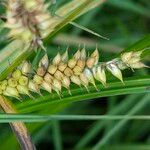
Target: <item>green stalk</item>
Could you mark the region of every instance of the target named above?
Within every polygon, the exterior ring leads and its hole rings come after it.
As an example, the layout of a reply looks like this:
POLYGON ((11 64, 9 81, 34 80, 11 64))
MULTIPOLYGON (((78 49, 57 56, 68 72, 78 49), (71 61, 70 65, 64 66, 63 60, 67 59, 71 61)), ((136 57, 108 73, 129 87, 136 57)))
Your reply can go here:
MULTIPOLYGON (((34 150, 36 149, 34 145, 31 140, 30 135, 29 135, 26 127, 24 123, 22 122, 12 122, 14 123, 10 123, 10 125, 14 133, 15 134, 18 141, 20 145, 22 150, 34 150)), ((16 114, 17 112, 13 107, 11 103, 5 98, 1 96, 0 97, 0 104, 4 112, 7 113, 16 114)))
POLYGON ((59 121, 55 121, 57 120, 53 121, 52 122, 52 128, 53 132, 52 130, 53 134, 53 142, 54 140, 53 144, 54 143, 55 150, 62 150, 62 143, 60 129, 60 125, 59 121))
MULTIPOLYGON (((150 120, 150 116, 148 115, 131 115, 133 116, 127 115, 20 115, 9 115, 11 114, 5 115, 1 114, 0 117, 0 123, 6 123, 20 121, 32 123, 35 122, 41 122, 52 121, 53 124, 53 128, 55 140, 58 138, 60 139, 59 135, 58 135, 60 131, 59 127, 59 123, 56 121, 83 121, 100 120, 120 120, 124 119, 133 120, 143 120, 148 121, 150 120), (57 138, 55 137, 56 135, 57 137, 57 138)), ((60 141, 58 141, 55 143, 60 143, 60 141)))

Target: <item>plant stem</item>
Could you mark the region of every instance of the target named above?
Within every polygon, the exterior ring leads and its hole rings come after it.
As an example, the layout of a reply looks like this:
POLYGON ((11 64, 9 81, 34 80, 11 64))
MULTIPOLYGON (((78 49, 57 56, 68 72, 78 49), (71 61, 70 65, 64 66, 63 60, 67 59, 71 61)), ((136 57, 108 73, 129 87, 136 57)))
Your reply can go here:
MULTIPOLYGON (((24 123, 22 122, 13 122, 15 123, 10 123, 10 125, 14 133, 15 134, 20 145, 22 150, 34 150, 36 149, 33 143, 32 143, 30 135, 29 135, 26 127, 24 123)), ((17 112, 9 101, 9 99, 8 101, 5 97, 1 96, 0 97, 0 104, 2 108, 5 113, 17 114, 17 112)))

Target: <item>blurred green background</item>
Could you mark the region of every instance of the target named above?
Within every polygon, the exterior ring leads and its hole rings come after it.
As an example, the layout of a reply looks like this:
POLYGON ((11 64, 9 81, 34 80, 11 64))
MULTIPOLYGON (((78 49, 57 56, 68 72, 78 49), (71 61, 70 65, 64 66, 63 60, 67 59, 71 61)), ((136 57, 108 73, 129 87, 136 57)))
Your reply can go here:
MULTIPOLYGON (((67 46, 70 46, 69 50, 72 54, 76 50, 79 44, 86 45, 86 49, 90 52, 95 49, 97 43, 101 53, 100 60, 105 61, 109 60, 120 52, 125 48, 129 46, 145 36, 145 35, 149 34, 150 28, 150 0, 107 0, 104 4, 98 7, 77 19, 75 22, 96 32, 109 38, 109 40, 100 39, 82 30, 71 25, 66 26, 63 30, 52 39, 52 43, 47 44, 48 54, 51 57, 55 55, 59 50, 61 51, 65 50, 67 46)), ((73 121, 56 121, 44 123, 39 129, 34 131, 32 137, 36 145, 38 150, 47 150, 52 149, 56 150, 67 149, 85 149, 120 150, 150 150, 150 121, 133 120, 131 121, 124 120, 120 121, 79 121, 75 120, 73 121)), ((145 94, 137 94, 135 95, 115 96, 107 98, 98 98, 98 99, 81 102, 77 102, 70 105, 61 111, 60 114, 77 115, 94 115, 113 114, 117 115, 126 114, 135 114, 150 115, 149 109, 150 105, 147 101, 150 100, 150 96, 145 94), (141 101, 145 101, 146 105, 142 105, 141 101)), ((6 134, 11 132, 9 125, 0 124, 0 128, 1 132, 0 137, 0 141, 4 141, 10 135, 6 134)), ((148 75, 150 72, 148 69, 142 69, 133 73, 128 73, 128 71, 123 72, 125 77, 130 76, 148 75)), ((1 28, 0 31, 0 44, 1 48, 8 43, 5 36, 7 31, 1 28)), ((70 0, 57 0, 55 6, 51 9, 54 13, 56 9, 70 0)), ((27 125, 32 126, 32 123, 27 125)), ((39 124, 37 122, 34 126, 39 124)))

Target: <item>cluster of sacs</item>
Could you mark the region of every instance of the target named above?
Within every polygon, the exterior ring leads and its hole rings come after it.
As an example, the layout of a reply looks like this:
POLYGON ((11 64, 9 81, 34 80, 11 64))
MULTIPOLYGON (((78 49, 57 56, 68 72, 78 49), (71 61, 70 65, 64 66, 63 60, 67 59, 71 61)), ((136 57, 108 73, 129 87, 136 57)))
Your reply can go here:
POLYGON ((7 20, 5 24, 4 22, 4 27, 5 27, 11 30, 10 31, 7 36, 13 39, 19 39, 26 43, 29 43, 37 46, 37 45, 41 46, 42 44, 41 39, 47 36, 48 32, 47 30, 50 28, 54 27, 54 23, 57 18, 52 16, 48 11, 48 4, 46 4, 45 5, 44 0, 8 0, 6 3, 6 18, 7 20))
POLYGON ((51 94, 55 90, 61 98, 62 87, 66 88, 69 92, 71 94, 70 88, 70 84, 73 83, 79 86, 84 86, 88 92, 89 83, 93 84, 96 89, 98 90, 95 83, 95 79, 101 82, 106 87, 106 70, 112 73, 112 75, 119 79, 123 82, 121 70, 128 68, 134 69, 146 67, 141 61, 141 57, 142 51, 134 52, 127 52, 122 54, 121 57, 115 59, 108 62, 99 62, 99 52, 97 49, 89 56, 87 56, 85 48, 81 49, 83 50, 79 50, 71 57, 73 58, 68 58, 68 50, 61 56, 59 52, 50 63, 47 54, 43 56, 38 65, 36 72, 31 76, 31 72, 32 68, 30 64, 26 61, 19 66, 15 71, 10 74, 8 78, 0 83, 0 94, 7 96, 14 97, 20 100, 20 94, 29 95, 27 96, 33 97, 30 93, 31 91, 36 93, 41 94, 40 90, 42 89, 47 91, 51 94))

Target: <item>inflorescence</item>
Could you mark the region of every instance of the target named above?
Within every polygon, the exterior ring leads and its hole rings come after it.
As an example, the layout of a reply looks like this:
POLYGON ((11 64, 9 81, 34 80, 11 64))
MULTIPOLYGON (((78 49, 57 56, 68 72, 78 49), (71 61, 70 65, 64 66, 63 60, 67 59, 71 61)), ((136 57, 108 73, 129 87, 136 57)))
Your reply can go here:
POLYGON ((3 26, 11 30, 10 31, 7 36, 13 39, 18 39, 22 40, 25 44, 35 47, 41 47, 44 49, 42 41, 42 39, 46 37, 49 32, 48 31, 49 29, 53 30, 54 23, 56 19, 56 17, 54 17, 49 13, 48 8, 49 5, 44 3, 44 0, 8 0, 6 3, 6 21, 3 26))
POLYGON ((51 94, 55 90, 60 97, 64 86, 69 92, 71 95, 70 86, 73 83, 79 86, 83 86, 88 90, 89 84, 91 84, 98 90, 94 80, 100 81, 106 87, 106 70, 123 82, 123 79, 121 71, 127 68, 136 69, 146 67, 141 61, 141 57, 142 51, 134 52, 134 51, 122 53, 120 57, 107 62, 99 62, 99 52, 97 49, 89 56, 87 56, 85 48, 81 49, 83 50, 79 50, 69 59, 67 50, 62 56, 59 52, 50 62, 46 53, 38 64, 38 68, 36 70, 32 75, 32 67, 30 63, 26 61, 24 62, 18 67, 4 80, 0 82, 0 94, 3 95, 13 97, 19 99, 21 94, 26 95, 32 98, 31 92, 37 93, 41 95, 40 89, 45 90, 51 94))

